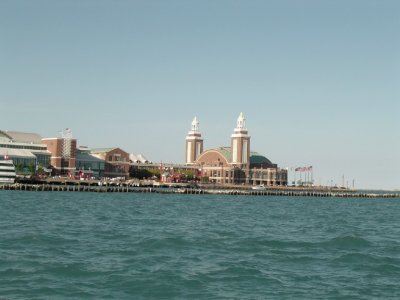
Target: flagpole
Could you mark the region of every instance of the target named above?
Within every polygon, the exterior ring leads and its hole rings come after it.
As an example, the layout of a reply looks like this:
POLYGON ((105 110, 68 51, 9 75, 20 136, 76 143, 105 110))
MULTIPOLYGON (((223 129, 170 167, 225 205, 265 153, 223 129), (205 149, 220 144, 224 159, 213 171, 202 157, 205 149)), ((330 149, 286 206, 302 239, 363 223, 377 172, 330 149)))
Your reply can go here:
POLYGON ((312 175, 311 181, 314 182, 313 173, 313 168, 311 165, 311 177, 312 175))
POLYGON ((307 185, 306 183, 307 187, 309 184, 309 172, 307 167, 306 172, 306 176, 307 180, 306 178, 307 185))
POLYGON ((300 170, 301 182, 303 182, 303 172, 304 171, 300 170))

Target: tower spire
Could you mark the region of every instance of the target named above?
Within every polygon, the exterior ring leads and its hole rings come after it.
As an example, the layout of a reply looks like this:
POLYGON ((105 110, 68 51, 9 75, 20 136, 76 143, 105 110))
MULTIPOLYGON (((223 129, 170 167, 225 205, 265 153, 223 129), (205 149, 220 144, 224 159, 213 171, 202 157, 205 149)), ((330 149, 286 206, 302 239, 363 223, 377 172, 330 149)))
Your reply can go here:
POLYGON ((196 116, 194 118, 191 124, 191 129, 188 133, 186 137, 186 164, 191 165, 191 164, 195 164, 198 157, 199 157, 203 150, 203 138, 202 140, 201 134, 199 130, 199 122, 196 116))
POLYGON ((192 124, 191 131, 194 132, 199 132, 199 123, 196 116, 195 118, 194 116, 193 122, 192 120, 192 124))
POLYGON ((244 116, 243 112, 241 112, 237 120, 237 127, 235 128, 240 129, 246 129, 246 120, 244 116))

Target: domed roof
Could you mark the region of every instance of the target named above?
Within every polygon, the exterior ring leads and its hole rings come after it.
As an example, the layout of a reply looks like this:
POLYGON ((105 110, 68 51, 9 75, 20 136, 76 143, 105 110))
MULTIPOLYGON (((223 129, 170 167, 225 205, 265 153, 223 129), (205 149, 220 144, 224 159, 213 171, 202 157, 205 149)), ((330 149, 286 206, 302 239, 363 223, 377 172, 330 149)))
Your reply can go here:
POLYGON ((196 161, 198 163, 204 163, 208 165, 213 165, 217 166, 221 163, 223 163, 227 167, 231 160, 231 155, 230 148, 228 147, 221 147, 219 148, 206 150, 200 154, 196 161))
POLYGON ((269 159, 262 155, 256 152, 251 152, 250 155, 250 164, 271 164, 271 165, 273 164, 269 159))
MULTIPOLYGON (((209 149, 205 151, 198 157, 197 161, 198 163, 205 162, 210 165, 216 164, 217 165, 220 161, 224 160, 227 165, 231 162, 232 152, 231 147, 220 147, 213 149, 209 149)), ((276 165, 272 163, 269 159, 262 155, 256 152, 250 152, 250 167, 261 168, 265 168, 276 167, 276 165)))

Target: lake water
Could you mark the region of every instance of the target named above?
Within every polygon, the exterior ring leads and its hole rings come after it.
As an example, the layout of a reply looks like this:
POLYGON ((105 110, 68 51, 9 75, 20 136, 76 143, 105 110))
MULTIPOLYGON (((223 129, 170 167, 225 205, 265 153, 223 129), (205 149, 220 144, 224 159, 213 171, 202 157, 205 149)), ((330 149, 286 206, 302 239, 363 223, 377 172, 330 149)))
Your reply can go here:
POLYGON ((295 198, 275 197, 137 194, 101 194, 89 193, 0 191, 0 299, 400 299, 400 199, 295 198))

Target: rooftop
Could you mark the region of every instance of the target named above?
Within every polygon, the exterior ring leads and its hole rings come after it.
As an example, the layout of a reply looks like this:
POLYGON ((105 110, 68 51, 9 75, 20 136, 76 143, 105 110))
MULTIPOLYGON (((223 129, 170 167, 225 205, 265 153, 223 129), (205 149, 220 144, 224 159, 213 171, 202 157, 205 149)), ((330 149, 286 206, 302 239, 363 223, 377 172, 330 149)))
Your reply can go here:
POLYGON ((3 148, 2 148, 0 148, 0 156, 5 156, 5 155, 14 157, 27 158, 36 158, 36 157, 31 151, 24 149, 3 148))
POLYGON ((13 142, 21 143, 38 144, 42 144, 41 139, 42 141, 42 137, 38 134, 34 133, 30 133, 11 131, 10 131, 1 132, 13 140, 13 142))
POLYGON ((219 152, 226 158, 228 162, 231 161, 232 153, 231 155, 232 150, 231 152, 231 147, 218 147, 220 148, 215 149, 219 152))
POLYGON ((250 163, 253 164, 273 164, 269 159, 262 155, 256 152, 250 152, 250 163))
MULTIPOLYGON (((251 151, 250 154, 250 164, 273 164, 269 159, 262 155, 257 152, 251 151)), ((228 161, 231 161, 232 153, 231 147, 221 147, 214 149, 209 149, 211 150, 215 150, 222 154, 228 161)))
POLYGON ((76 158, 78 161, 95 162, 104 162, 104 160, 87 152, 80 152, 80 151, 76 153, 76 158))
POLYGON ((115 149, 117 149, 117 147, 113 147, 111 148, 94 148, 89 151, 92 153, 106 153, 111 151, 115 149))

